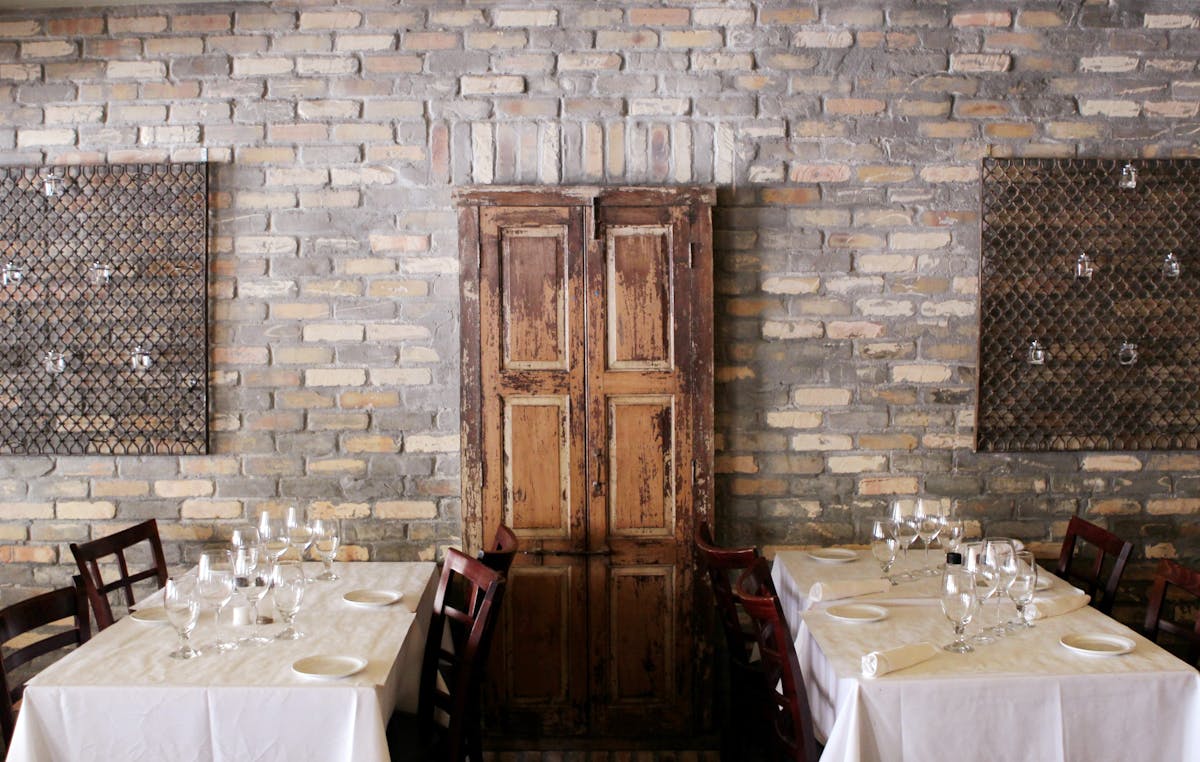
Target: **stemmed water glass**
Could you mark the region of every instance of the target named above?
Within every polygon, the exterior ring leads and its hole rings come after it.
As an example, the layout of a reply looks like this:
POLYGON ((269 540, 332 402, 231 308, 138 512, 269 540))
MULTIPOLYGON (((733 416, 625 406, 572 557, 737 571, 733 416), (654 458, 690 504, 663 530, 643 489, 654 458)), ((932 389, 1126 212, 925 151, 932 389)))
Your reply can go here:
POLYGON ((947 552, 958 552, 964 538, 965 532, 965 525, 961 519, 951 514, 942 515, 942 526, 940 534, 941 540, 947 552))
POLYGON ((880 517, 871 519, 871 550, 874 557, 881 566, 881 576, 896 584, 889 575, 891 569, 895 561, 898 546, 895 525, 891 519, 880 517))
POLYGON ((1032 552, 1028 551, 1017 551, 1010 556, 1007 562, 1012 565, 1012 582, 1008 588, 1008 594, 1017 609, 1017 616, 1009 625, 1009 630, 1015 630, 1034 627, 1027 615, 1027 608, 1033 600, 1037 584, 1038 568, 1032 552))
MULTIPOLYGON (((995 546, 985 541, 964 544, 964 569, 972 574, 975 580, 980 608, 984 607, 987 601, 997 592, 999 583, 999 571, 996 566, 995 546)), ((994 643, 996 639, 987 629, 982 629, 974 636, 973 641, 978 644, 987 644, 994 643)))
POLYGON ((257 527, 261 541, 272 561, 279 561, 289 548, 288 530, 284 519, 272 516, 268 511, 264 510, 260 513, 257 527))
POLYGON ((322 573, 315 577, 316 580, 333 581, 341 578, 333 570, 333 560, 336 555, 340 542, 340 531, 337 519, 315 519, 310 523, 314 551, 323 563, 324 569, 322 573))
POLYGON ((168 620, 179 636, 179 648, 168 655, 172 658, 184 660, 199 657, 202 653, 191 646, 189 638, 199 619, 200 604, 197 595, 195 578, 190 577, 176 578, 168 578, 164 591, 164 606, 168 620))
POLYGON ((923 543, 925 574, 936 574, 936 570, 929 564, 929 546, 942 529, 942 518, 939 506, 933 501, 922 499, 916 499, 913 511, 913 517, 917 527, 917 532, 923 543))
POLYGON ((219 652, 237 648, 237 641, 224 640, 220 636, 220 618, 221 612, 231 599, 235 590, 235 577, 232 553, 226 549, 207 548, 202 551, 199 560, 197 579, 197 587, 200 598, 214 610, 214 626, 218 634, 215 646, 219 652))
POLYGON ((287 510, 285 522, 288 544, 297 550, 298 560, 303 561, 305 552, 313 540, 313 529, 304 519, 303 509, 291 505, 287 510))
MULTIPOLYGON (((232 551, 237 588, 251 605, 251 617, 250 622, 253 627, 270 622, 259 617, 258 604, 270 589, 271 581, 271 561, 263 549, 258 546, 247 546, 232 551)), ((255 629, 253 634, 242 639, 241 643, 256 644, 270 643, 270 638, 263 636, 255 629)))
POLYGON ((262 542, 259 530, 255 527, 248 524, 245 524, 232 528, 230 538, 230 545, 234 551, 244 547, 259 546, 262 542))
POLYGON ((978 611, 980 606, 974 573, 959 565, 947 565, 942 577, 940 600, 943 612, 953 625, 955 641, 944 646, 944 650, 956 653, 968 653, 974 650, 972 646, 966 642, 964 635, 966 626, 978 611))
POLYGON ((998 637, 1008 634, 1012 629, 1003 620, 1001 610, 1003 599, 1007 598, 1008 590, 1014 579, 1016 567, 1012 560, 1016 552, 1016 545, 1014 540, 1007 538, 985 538, 985 542, 990 548, 997 576, 996 624, 992 628, 992 633, 998 637))
POLYGON ((295 619, 300 609, 304 596, 307 581, 300 562, 288 561, 275 564, 271 575, 275 606, 286 627, 275 636, 278 640, 294 640, 302 638, 304 634, 295 627, 295 619))
MULTIPOLYGON (((907 566, 907 554, 909 548, 918 536, 918 528, 914 518, 912 501, 897 499, 892 502, 891 509, 891 518, 894 523, 896 538, 902 551, 904 562, 907 566)), ((907 571, 904 576, 912 576, 907 571)))

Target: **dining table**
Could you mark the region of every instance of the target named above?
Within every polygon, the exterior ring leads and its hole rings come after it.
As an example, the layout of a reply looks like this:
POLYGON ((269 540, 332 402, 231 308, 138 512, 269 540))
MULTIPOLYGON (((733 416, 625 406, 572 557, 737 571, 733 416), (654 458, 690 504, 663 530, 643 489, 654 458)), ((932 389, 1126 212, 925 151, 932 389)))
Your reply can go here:
MULTIPOLYGON (((1021 628, 963 655, 941 649, 953 639, 951 625, 940 609, 940 573, 918 574, 921 564, 916 558, 896 571, 900 581, 889 584, 868 549, 779 550, 773 559, 772 576, 793 637, 818 741, 824 744, 821 761, 873 762, 991 760, 1021 762, 1075 762, 1079 760, 1200 760, 1200 672, 1141 635, 1085 603, 1083 593, 1043 569, 1034 606, 1059 615, 1032 619, 1033 627, 1021 628), (873 670, 896 653, 921 654, 916 664, 884 673, 873 670)), ((968 636, 1015 614, 1012 604, 1001 607, 995 597, 976 617, 968 636)))
MULTIPOLYGON (((136 606, 133 615, 125 616, 27 682, 7 762, 193 761, 382 762, 390 758, 385 729, 393 710, 415 711, 423 653, 437 579, 433 562, 344 562, 335 564, 337 581, 314 580, 320 564, 306 564, 307 585, 296 624, 304 637, 254 644, 244 641, 249 634, 272 636, 284 627, 281 623, 231 625, 229 617, 218 627, 210 615, 202 618, 191 638, 203 655, 185 661, 168 657, 180 642, 172 625, 153 613, 161 604, 161 590, 136 606), (218 637, 242 643, 231 651, 211 647, 218 637)), ((271 593, 259 604, 265 614, 270 611, 271 593)))

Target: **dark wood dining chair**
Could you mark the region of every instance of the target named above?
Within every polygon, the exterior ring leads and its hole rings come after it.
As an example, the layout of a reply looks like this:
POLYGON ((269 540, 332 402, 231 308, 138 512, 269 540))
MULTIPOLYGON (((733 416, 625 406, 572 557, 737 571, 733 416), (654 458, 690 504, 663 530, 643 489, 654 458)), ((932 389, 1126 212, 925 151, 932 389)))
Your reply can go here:
POLYGON ((1105 529, 1074 515, 1069 522, 1055 571, 1059 577, 1078 585, 1091 596, 1091 605, 1107 615, 1111 613, 1120 580, 1134 545, 1105 529), (1080 540, 1090 547, 1080 548, 1080 540), (1086 559, 1094 555, 1089 564, 1086 559))
POLYGON ((497 528, 492 542, 477 554, 477 558, 487 566, 503 575, 507 575, 518 550, 518 539, 512 529, 501 523, 497 528))
POLYGON ((505 582, 503 576, 479 561, 450 548, 447 552, 433 605, 432 618, 425 646, 416 718, 395 714, 389 724, 389 742, 394 760, 422 759, 457 762, 482 760, 482 737, 477 700, 483 665, 503 595, 505 582), (466 592, 461 606, 453 603, 451 591, 458 589, 466 592))
POLYGON ((71 543, 70 548, 82 577, 87 598, 91 606, 98 630, 103 630, 115 622, 109 593, 120 591, 126 608, 135 603, 133 584, 150 580, 156 582, 158 588, 164 587, 169 576, 156 521, 150 519, 102 538, 79 544, 71 543), (149 547, 150 567, 131 573, 126 553, 143 543, 149 547), (115 560, 118 576, 105 583, 101 569, 115 560))
POLYGON ((733 587, 739 576, 754 565, 762 556, 756 547, 722 548, 715 544, 710 526, 704 521, 698 523, 694 537, 697 554, 703 569, 707 572, 714 597, 716 610, 724 634, 729 672, 730 696, 728 720, 721 739, 721 755, 723 759, 756 759, 761 750, 756 748, 763 727, 764 705, 761 687, 762 673, 756 650, 756 636, 749 617, 741 608, 734 594, 733 587))
POLYGON ((1188 595, 1189 605, 1195 607, 1200 605, 1200 573, 1169 559, 1161 559, 1157 568, 1149 596, 1143 632, 1151 640, 1159 643, 1161 635, 1166 635, 1175 642, 1163 645, 1191 664, 1196 665, 1200 662, 1200 606, 1196 611, 1193 621, 1185 623, 1174 617, 1165 609, 1169 593, 1176 589, 1188 595))
POLYGON ((5 750, 9 747, 15 725, 17 709, 24 691, 24 680, 15 676, 13 671, 44 655, 65 648, 82 644, 91 637, 87 605, 82 580, 76 574, 73 587, 61 588, 15 603, 0 610, 0 646, 6 646, 10 641, 44 627, 46 631, 5 649, 5 654, 0 661, 0 723, 5 750), (73 621, 67 629, 47 626, 68 618, 73 621))
POLYGON ((771 577, 769 563, 764 559, 758 559, 739 579, 734 594, 736 600, 746 611, 752 622, 761 663, 761 689, 769 699, 766 705, 779 759, 791 762, 817 762, 818 750, 806 690, 790 630, 771 577))

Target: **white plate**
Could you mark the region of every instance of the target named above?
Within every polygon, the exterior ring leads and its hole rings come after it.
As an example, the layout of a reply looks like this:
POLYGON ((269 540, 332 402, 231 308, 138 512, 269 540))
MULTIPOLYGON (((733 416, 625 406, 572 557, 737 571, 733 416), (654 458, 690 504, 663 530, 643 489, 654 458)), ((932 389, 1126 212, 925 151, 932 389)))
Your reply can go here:
POLYGON ((293 671, 301 675, 325 679, 336 679, 351 676, 363 670, 367 664, 366 660, 358 657, 330 655, 315 655, 300 659, 292 664, 293 671))
POLYGON ((851 603, 832 606, 825 610, 830 617, 841 621, 859 623, 875 622, 886 618, 888 614, 887 609, 876 605, 861 603, 851 603))
POLYGON ((167 613, 164 606, 140 608, 132 612, 130 616, 133 620, 144 623, 162 623, 167 621, 167 613))
POLYGON ((1102 633, 1071 633, 1062 637, 1059 642, 1065 647, 1074 652, 1091 656, 1114 656, 1128 653, 1135 649, 1135 643, 1131 639, 1117 635, 1102 633))
POLYGON ((349 603, 362 606, 381 607, 393 604, 401 600, 403 596, 399 591, 376 589, 361 589, 347 592, 342 596, 345 601, 349 603))
POLYGON ((858 552, 853 550, 840 548, 825 548, 808 551, 808 556, 813 559, 821 562, 830 563, 844 563, 853 561, 858 559, 858 552))

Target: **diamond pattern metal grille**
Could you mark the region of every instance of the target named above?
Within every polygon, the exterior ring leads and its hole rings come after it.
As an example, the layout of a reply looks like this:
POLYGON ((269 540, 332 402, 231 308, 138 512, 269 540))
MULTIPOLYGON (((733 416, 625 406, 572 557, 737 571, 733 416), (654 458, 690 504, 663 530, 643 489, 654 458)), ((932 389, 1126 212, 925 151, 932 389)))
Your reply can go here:
POLYGON ((1133 160, 1137 187, 1120 187, 1125 161, 990 159, 984 161, 982 186, 981 297, 977 448, 988 451, 1200 449, 1200 329, 1200 160, 1133 160), (1043 363, 1037 364, 1029 345, 1036 340, 1044 351, 1043 363), (1179 269, 1175 273, 1166 258, 1172 253, 1179 269))
POLYGON ((47 167, 0 167, 0 263, 6 281, 0 291, 0 454, 202 454, 207 452, 207 166, 196 164, 55 167, 52 172, 62 178, 53 197, 45 192, 47 167))

